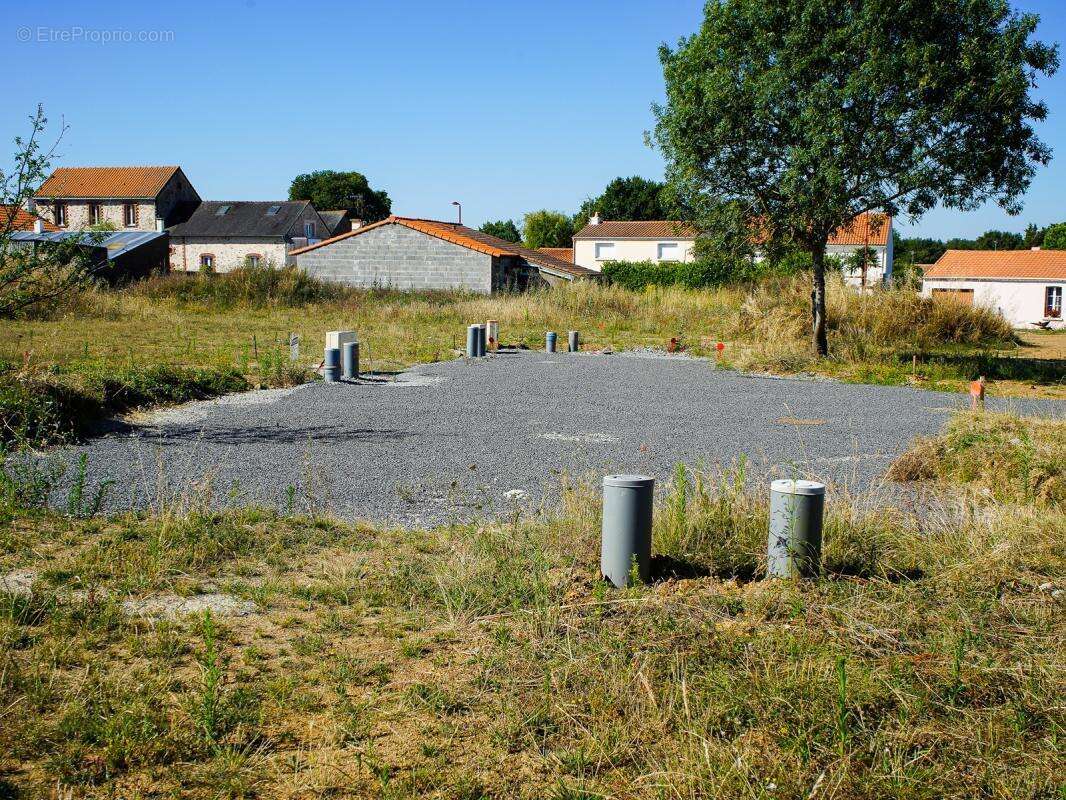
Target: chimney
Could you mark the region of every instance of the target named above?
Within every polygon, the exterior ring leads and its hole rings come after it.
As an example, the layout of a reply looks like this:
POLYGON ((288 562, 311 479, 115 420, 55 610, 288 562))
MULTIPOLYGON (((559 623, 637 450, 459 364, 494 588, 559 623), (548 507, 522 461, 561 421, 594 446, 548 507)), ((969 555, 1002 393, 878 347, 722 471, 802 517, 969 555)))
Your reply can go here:
POLYGON ((33 228, 35 234, 40 234, 44 233, 44 224, 42 220, 38 219, 34 221, 34 230, 33 228))
POLYGON ((1031 251, 1040 251, 1042 247, 1038 246, 1033 246, 1032 248, 1031 246, 1031 251))
POLYGON ((601 221, 598 211, 594 211, 592 216, 590 217, 589 222, 590 225, 599 225, 601 221))
POLYGON ((155 218, 155 230, 158 232, 164 232, 165 229, 164 220, 160 218, 155 218))
POLYGON ((364 221, 360 218, 351 219, 351 226, 352 230, 358 229, 364 225, 364 221))

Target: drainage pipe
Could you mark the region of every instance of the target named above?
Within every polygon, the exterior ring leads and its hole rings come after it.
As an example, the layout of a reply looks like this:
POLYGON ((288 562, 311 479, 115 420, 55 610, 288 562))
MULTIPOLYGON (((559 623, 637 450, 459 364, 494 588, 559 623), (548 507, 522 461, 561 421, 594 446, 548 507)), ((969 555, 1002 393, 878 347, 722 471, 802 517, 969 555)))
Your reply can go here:
POLYGON ((557 333, 550 331, 546 333, 545 346, 545 351, 553 354, 556 350, 557 333))
POLYGON ((326 383, 337 383, 340 366, 340 352, 339 348, 331 347, 326 347, 324 351, 323 373, 323 377, 326 383))
POLYGON ((471 358, 476 358, 479 354, 480 335, 476 324, 470 324, 467 329, 466 357, 471 358))
POLYGON ((810 578, 817 577, 820 571, 825 485, 814 481, 784 479, 771 482, 770 512, 767 554, 767 572, 770 577, 792 578, 803 577, 810 578))
POLYGON ((603 497, 601 543, 601 574, 618 588, 633 584, 637 578, 644 583, 650 580, 654 478, 649 476, 619 474, 605 476, 603 483, 603 497))
POLYGON ((575 330, 571 330, 568 334, 568 346, 569 352, 578 352, 580 349, 580 337, 579 332, 575 330))
POLYGON ((359 343, 355 341, 345 342, 342 346, 342 376, 344 380, 356 380, 359 376, 359 343))

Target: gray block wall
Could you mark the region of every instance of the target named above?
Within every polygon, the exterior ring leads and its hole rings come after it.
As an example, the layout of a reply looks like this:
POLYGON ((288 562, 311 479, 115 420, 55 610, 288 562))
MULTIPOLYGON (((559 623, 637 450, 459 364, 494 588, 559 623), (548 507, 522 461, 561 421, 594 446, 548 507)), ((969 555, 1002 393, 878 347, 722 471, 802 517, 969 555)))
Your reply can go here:
POLYGON ((399 224, 389 224, 338 241, 296 256, 297 266, 319 279, 365 288, 384 287, 405 290, 437 289, 442 290, 463 290, 487 294, 492 291, 492 257, 420 232, 399 224))

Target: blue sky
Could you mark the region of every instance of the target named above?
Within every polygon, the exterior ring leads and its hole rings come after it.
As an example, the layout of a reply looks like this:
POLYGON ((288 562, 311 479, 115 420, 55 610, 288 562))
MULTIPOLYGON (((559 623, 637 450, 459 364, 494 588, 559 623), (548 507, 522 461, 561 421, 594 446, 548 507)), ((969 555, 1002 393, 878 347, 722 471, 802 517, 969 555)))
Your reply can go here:
MULTIPOLYGON (((475 224, 545 207, 571 212, 618 174, 661 178, 662 159, 644 144, 644 132, 654 124, 649 106, 663 96, 657 46, 695 31, 701 16, 700 0, 543 2, 294 2, 222 0, 161 4, 112 1, 89 10, 85 2, 6 5, 0 23, 9 75, 0 116, 0 134, 6 143, 26 129, 26 118, 40 101, 53 121, 68 123, 56 165, 180 164, 205 199, 272 199, 285 197, 291 177, 317 168, 356 169, 391 195, 395 213, 451 219, 453 198, 463 202, 464 222, 475 224)), ((1056 151, 1055 161, 1034 180, 1022 216, 1011 218, 994 206, 966 214, 936 209, 914 225, 900 219, 902 232, 940 237, 971 236, 992 227, 1019 231, 1030 221, 1042 224, 1066 220, 1066 72, 1060 72, 1038 89, 1052 110, 1040 134, 1056 151)), ((1018 8, 1040 13, 1042 39, 1066 42, 1066 13, 1059 0, 1018 0, 1018 8)))

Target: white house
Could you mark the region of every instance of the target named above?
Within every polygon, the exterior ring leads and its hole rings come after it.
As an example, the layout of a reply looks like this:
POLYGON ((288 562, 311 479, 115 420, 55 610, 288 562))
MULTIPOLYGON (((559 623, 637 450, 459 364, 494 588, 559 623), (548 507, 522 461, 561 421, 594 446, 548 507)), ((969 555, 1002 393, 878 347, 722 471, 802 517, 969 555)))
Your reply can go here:
POLYGON ((923 274, 922 295, 996 309, 1015 327, 1035 326, 1057 328, 1063 328, 1063 291, 1066 286, 1066 251, 1035 250, 949 250, 923 274))
MULTIPOLYGON (((697 232, 694 228, 678 221, 605 221, 594 215, 586 226, 573 236, 573 259, 576 264, 598 272, 606 261, 692 261, 697 232)), ((847 257, 866 246, 874 253, 874 262, 867 268, 866 285, 876 285, 892 277, 892 217, 877 213, 864 213, 855 218, 850 224, 833 233, 827 245, 827 254, 847 257)), ((864 282, 861 272, 857 270, 846 274, 848 282, 858 286, 864 282)))

